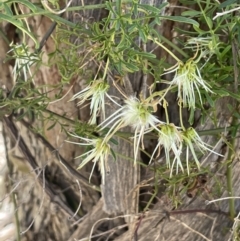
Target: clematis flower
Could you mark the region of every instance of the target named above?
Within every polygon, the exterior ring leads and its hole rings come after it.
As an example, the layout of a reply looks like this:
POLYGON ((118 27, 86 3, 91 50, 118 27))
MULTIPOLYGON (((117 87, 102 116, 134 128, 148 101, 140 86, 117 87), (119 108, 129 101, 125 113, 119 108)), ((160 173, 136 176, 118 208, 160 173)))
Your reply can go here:
POLYGON ((190 48, 194 51, 198 51, 199 48, 201 51, 201 57, 203 57, 207 55, 211 55, 210 56, 216 53, 216 51, 219 44, 220 46, 220 40, 215 36, 211 36, 213 37, 200 37, 192 38, 187 41, 187 46, 184 48, 190 48))
POLYGON ((13 74, 14 82, 16 81, 19 74, 23 73, 24 81, 27 81, 28 79, 28 73, 32 79, 32 77, 33 77, 31 72, 30 67, 36 62, 40 60, 38 56, 35 54, 29 52, 28 46, 23 43, 19 45, 18 44, 14 45, 12 42, 10 45, 12 47, 10 51, 8 51, 8 53, 13 52, 13 54, 12 56, 15 60, 15 64, 13 70, 13 74))
POLYGON ((163 147, 164 151, 165 151, 166 161, 169 168, 171 169, 170 176, 171 178, 173 168, 176 161, 177 169, 177 173, 178 171, 178 167, 180 167, 182 171, 184 171, 180 157, 180 156, 182 152, 182 144, 183 140, 181 136, 181 134, 178 129, 174 124, 161 124, 159 125, 158 138, 158 143, 154 151, 150 160, 150 164, 152 160, 154 156, 154 155, 159 148, 163 147), (174 155, 174 159, 171 165, 170 156, 171 151, 172 151, 174 155))
POLYGON ((143 140, 144 134, 152 130, 152 128, 156 128, 156 124, 163 123, 157 119, 152 113, 152 108, 150 103, 142 102, 134 96, 130 96, 129 98, 125 100, 125 105, 120 108, 114 113, 105 120, 100 126, 102 130, 108 126, 112 123, 114 123, 106 135, 106 137, 113 136, 116 131, 123 127, 127 126, 131 126, 134 130, 134 164, 136 164, 137 156, 139 148, 140 142, 141 140, 143 148, 144 148, 143 144, 143 140))
POLYGON ((68 141, 68 142, 79 145, 92 147, 91 150, 75 158, 79 158, 83 159, 83 160, 79 166, 78 169, 80 169, 85 166, 88 162, 92 161, 94 163, 89 179, 89 183, 94 169, 97 163, 98 163, 99 168, 102 178, 102 184, 105 184, 105 173, 110 171, 108 165, 108 157, 110 153, 110 146, 107 141, 103 140, 102 138, 90 139, 82 137, 79 136, 75 134, 71 134, 71 136, 78 138, 84 141, 85 142, 80 143, 76 142, 72 142, 68 141))
POLYGON ((90 109, 91 113, 91 117, 89 123, 92 124, 96 124, 96 120, 98 115, 101 109, 105 120, 105 96, 106 96, 112 101, 116 104, 118 105, 107 93, 110 87, 108 83, 101 79, 98 80, 92 81, 87 87, 78 93, 77 93, 69 100, 71 101, 76 99, 80 99, 80 100, 77 105, 81 105, 87 100, 91 100, 90 109))
POLYGON ((195 152, 194 148, 198 148, 199 151, 203 154, 207 151, 208 151, 217 155, 222 156, 222 155, 218 153, 213 151, 211 146, 203 142, 198 134, 194 129, 194 128, 191 127, 181 133, 181 135, 185 144, 186 144, 186 158, 188 174, 189 174, 189 151, 191 152, 194 159, 199 169, 200 169, 200 164, 198 160, 198 158, 195 152))
POLYGON ((210 59, 214 54, 218 54, 219 52, 219 46, 221 43, 221 42, 217 36, 210 36, 208 37, 201 37, 191 38, 188 40, 185 48, 189 49, 189 48, 196 52, 198 52, 200 49, 200 55, 199 59, 202 58, 204 58, 204 62, 206 62, 200 67, 203 68, 204 66, 210 59))
POLYGON ((195 91, 197 91, 201 104, 202 102, 201 96, 199 88, 203 88, 205 91, 213 93, 210 88, 211 88, 209 85, 202 77, 196 62, 192 59, 190 59, 184 64, 180 61, 175 68, 165 73, 166 74, 173 72, 176 72, 174 77, 172 81, 167 84, 173 85, 177 85, 178 87, 178 96, 179 100, 181 100, 184 106, 195 109, 195 101, 196 103, 195 95, 195 91))

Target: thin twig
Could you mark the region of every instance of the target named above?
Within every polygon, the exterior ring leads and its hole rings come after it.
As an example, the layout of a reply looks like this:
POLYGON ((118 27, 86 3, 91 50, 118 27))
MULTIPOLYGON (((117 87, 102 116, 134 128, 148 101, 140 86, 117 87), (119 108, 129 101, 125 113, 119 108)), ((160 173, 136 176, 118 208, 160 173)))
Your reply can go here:
MULTIPOLYGON (((19 241, 21 240, 20 231, 20 225, 18 213, 17 208, 17 203, 15 193, 14 191, 11 191, 11 197, 12 199, 15 212, 14 213, 15 222, 16 230, 16 240, 19 241)), ((8 157, 8 155, 6 155, 8 170, 9 168, 9 174, 12 175, 13 170, 13 166, 8 157)), ((4 138, 4 142, 5 142, 4 144, 5 148, 7 147, 6 138, 4 138)), ((11 186, 13 186, 13 180, 10 178, 9 177, 11 186)), ((4 135, 6 135, 5 131, 4 130, 4 135)), ((15 187, 14 190, 16 189, 15 187)))
POLYGON ((76 177, 78 179, 85 185, 92 188, 93 189, 100 192, 100 188, 97 186, 93 184, 89 183, 88 179, 71 166, 60 154, 43 136, 39 134, 34 132, 32 126, 24 120, 22 118, 21 123, 32 132, 37 139, 41 140, 41 141, 51 152, 55 154, 57 160, 59 160, 59 163, 64 166, 66 170, 76 177))
MULTIPOLYGON (((3 119, 9 131, 17 142, 18 138, 19 138, 18 149, 19 147, 19 149, 25 157, 28 163, 32 168, 33 169, 36 176, 38 176, 37 180, 42 187, 44 184, 44 189, 45 193, 49 196, 51 202, 52 202, 58 206, 64 213, 70 216, 73 216, 74 214, 73 212, 68 206, 55 191, 52 187, 50 182, 46 179, 41 176, 36 170, 39 168, 34 157, 32 155, 30 151, 25 142, 19 133, 15 125, 12 120, 11 116, 8 117, 4 116, 3 119)), ((79 218, 78 215, 77 215, 73 217, 77 220, 79 218)))

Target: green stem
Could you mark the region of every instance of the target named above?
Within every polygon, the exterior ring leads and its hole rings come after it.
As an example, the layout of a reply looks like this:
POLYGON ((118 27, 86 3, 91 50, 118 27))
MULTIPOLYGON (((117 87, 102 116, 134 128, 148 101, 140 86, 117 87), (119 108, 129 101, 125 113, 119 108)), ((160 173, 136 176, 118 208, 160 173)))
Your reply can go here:
POLYGON ((103 81, 105 79, 108 72, 109 62, 109 56, 107 59, 106 65, 104 70, 103 81))
MULTIPOLYGON (((231 131, 235 131, 236 133, 236 129, 240 126, 238 125, 233 126, 235 125, 224 128, 219 128, 208 130, 206 130, 198 131, 199 136, 214 135, 220 134, 224 132, 231 131)), ((128 132, 120 131, 118 131, 114 134, 120 137, 128 138, 132 136, 132 133, 128 132)), ((145 137, 147 140, 152 139, 158 139, 157 135, 155 135, 152 133, 147 133, 145 136, 145 137)))
POLYGON ((239 124, 235 125, 234 125, 224 128, 226 127, 222 128, 219 128, 207 130, 204 130, 198 131, 199 136, 214 135, 220 134, 223 133, 230 131, 237 132, 235 131, 239 128, 239 124))
POLYGON ((174 49, 178 52, 184 57, 188 59, 189 58, 188 54, 181 49, 176 45, 163 36, 161 35, 159 35, 159 38, 163 40, 168 45, 174 49))
MULTIPOLYGON (((50 18, 54 18, 56 17, 61 18, 54 14, 51 14, 49 10, 46 10, 37 6, 36 7, 37 11, 30 13, 26 14, 22 14, 17 16, 14 16, 19 19, 31 17, 39 15, 46 15, 50 17, 50 18)), ((106 4, 94 4, 96 5, 92 5, 76 6, 67 8, 65 12, 77 11, 92 10, 97 9, 101 9, 106 8, 106 4)), ((131 0, 123 0, 122 3, 130 3, 133 1, 131 0)), ((112 2, 111 4, 117 4, 113 2, 112 2)))
MULTIPOLYGON (((20 229, 20 225, 18 213, 17 202, 16 197, 16 193, 14 192, 11 193, 11 198, 13 202, 14 212, 15 223, 16 229, 16 241, 20 241, 21 240, 20 229)), ((14 185, 12 177, 13 173, 13 165, 10 161, 9 159, 9 155, 7 154, 6 156, 7 164, 9 171, 9 181, 12 188, 14 185)), ((8 146, 6 142, 6 134, 4 130, 4 146, 6 147, 8 146)), ((6 150, 7 152, 7 147, 6 150)))
MULTIPOLYGON (((230 142, 231 146, 229 148, 228 158, 227 167, 227 188, 228 194, 231 198, 232 197, 234 196, 233 189, 233 181, 232 183, 233 175, 232 176, 233 169, 233 163, 235 156, 235 149, 234 151, 236 140, 236 131, 233 129, 230 133, 232 138, 230 142)), ((236 54, 239 50, 239 48, 235 46, 235 40, 233 37, 232 42, 232 54, 233 58, 234 76, 234 91, 237 95, 238 91, 239 75, 239 68, 237 62, 237 58, 236 54)), ((233 220, 234 219, 235 215, 235 206, 234 199, 230 198, 232 199, 229 199, 229 208, 230 216, 233 220)), ((234 125, 238 125, 238 119, 237 117, 233 115, 232 124, 234 125)), ((237 112, 238 108, 236 101, 234 104, 236 112, 237 112)), ((228 31, 231 32, 231 30, 228 31)))
POLYGON ((158 45, 162 48, 178 62, 182 62, 172 53, 174 52, 171 51, 167 48, 155 38, 151 37, 152 36, 148 36, 148 39, 152 41, 158 45))
POLYGON ((147 211, 148 211, 149 206, 150 206, 153 201, 153 200, 156 196, 158 193, 158 176, 155 176, 155 187, 154 192, 147 204, 145 208, 144 207, 144 212, 147 211))
POLYGON ((181 127, 184 132, 185 130, 185 128, 183 124, 182 110, 182 103, 179 99, 178 106, 179 104, 179 115, 181 127))
MULTIPOLYGON (((20 225, 18 213, 17 209, 14 213, 15 218, 15 222, 17 231, 16 237, 17 236, 16 238, 18 238, 15 240, 19 241, 21 240, 20 231, 20 225)), ((14 191, 11 196, 12 196, 13 204, 15 208, 16 210, 17 208, 17 206, 16 195, 14 191)), ((13 187, 13 182, 12 185, 13 187)))
MULTIPOLYGON (((232 174, 232 165, 234 157, 234 148, 233 150, 234 144, 231 149, 230 147, 229 149, 227 165, 227 187, 228 195, 229 197, 233 197, 233 191, 232 174)), ((235 216, 235 210, 234 199, 232 198, 230 199, 229 200, 229 211, 231 219, 233 220, 235 216)), ((235 138, 233 138, 233 145, 235 142, 235 138)))
POLYGON ((166 123, 169 123, 169 119, 167 107, 167 103, 164 98, 163 103, 163 107, 165 111, 166 121, 166 123))

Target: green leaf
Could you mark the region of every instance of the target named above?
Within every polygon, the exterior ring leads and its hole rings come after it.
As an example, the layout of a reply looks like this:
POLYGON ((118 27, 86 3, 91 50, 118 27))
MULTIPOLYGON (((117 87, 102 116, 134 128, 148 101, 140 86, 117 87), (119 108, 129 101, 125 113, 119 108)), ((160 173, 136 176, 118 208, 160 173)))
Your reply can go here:
POLYGON ((14 25, 19 29, 30 37, 34 42, 36 46, 34 47, 39 48, 39 44, 37 40, 32 33, 27 30, 26 29, 23 25, 23 23, 22 22, 15 19, 14 18, 2 13, 0 13, 0 19, 1 21, 5 21, 10 23, 14 25))
POLYGON ((214 107, 214 102, 210 95, 206 92, 203 94, 205 94, 207 101, 210 105, 212 107, 214 107))
POLYGON ((230 96, 234 98, 239 101, 240 101, 240 95, 238 94, 233 93, 229 91, 229 93, 227 94, 232 95, 230 96))
POLYGON ((125 62, 123 62, 122 65, 123 70, 126 71, 130 72, 131 73, 138 71, 139 71, 139 68, 135 65, 131 63, 127 62, 129 63, 125 62))
POLYGON ((13 13, 10 6, 7 4, 3 3, 4 9, 6 14, 10 16, 13 16, 13 13))
POLYGON ((121 49, 125 47, 126 47, 125 35, 123 33, 121 36, 121 39, 118 45, 117 44, 117 49, 121 49))
POLYGON ((230 51, 231 51, 232 47, 231 45, 227 45, 226 47, 220 54, 221 59, 223 59, 226 54, 230 51))
MULTIPOLYGON (((19 115, 17 117, 18 122, 19 121, 23 119, 27 114, 28 113, 24 111, 19 115)), ((16 110, 17 110, 17 109, 16 108, 16 110)))
POLYGON ((229 76, 229 74, 222 74, 224 75, 220 75, 218 78, 218 82, 227 80, 229 76))
POLYGON ((233 126, 231 133, 231 137, 234 138, 236 137, 239 126, 238 124, 237 126, 233 126))
POLYGON ((196 21, 192 19, 186 17, 178 16, 160 16, 161 19, 171 20, 172 21, 181 22, 193 25, 194 26, 199 27, 199 23, 196 21))
POLYGON ((28 0, 8 0, 10 1, 6 1, 5 3, 10 4, 15 3, 19 3, 24 5, 28 8, 33 12, 35 12, 37 9, 37 7, 28 0))
POLYGON ((115 153, 112 149, 111 147, 110 149, 111 153, 114 159, 115 162, 117 160, 116 157, 115 153))
POLYGON ((218 8, 221 8, 219 9, 224 8, 231 5, 232 4, 237 3, 237 0, 228 0, 224 2, 219 5, 218 8))
POLYGON ((200 34, 202 34, 200 35, 208 34, 208 32, 203 30, 198 27, 200 26, 197 26, 193 25, 194 30, 200 34))
POLYGON ((118 145, 119 144, 117 140, 113 138, 111 138, 110 141, 112 143, 115 145, 118 145))
POLYGON ((190 113, 188 121, 190 125, 193 125, 194 121, 194 114, 195 112, 193 108, 191 108, 190 111, 190 113))
POLYGON ((55 121, 52 125, 47 128, 47 130, 51 130, 57 123, 57 121, 55 121))
POLYGON ((230 112, 234 112, 234 109, 232 105, 231 104, 227 104, 227 106, 230 112))
POLYGON ((162 10, 162 9, 168 5, 168 3, 163 3, 165 4, 161 4, 159 7, 159 8, 145 4, 139 4, 138 7, 144 10, 149 11, 153 13, 159 14, 162 10))
POLYGON ((115 18, 117 14, 112 6, 112 3, 111 3, 107 1, 104 3, 106 4, 106 8, 115 15, 115 18))
POLYGON ((156 55, 151 53, 145 52, 143 52, 135 51, 137 55, 139 55, 149 59, 155 59, 156 57, 156 55))
POLYGON ((120 16, 122 9, 121 8, 122 4, 121 0, 117 0, 116 3, 116 11, 120 16))
POLYGON ((209 29, 212 29, 213 25, 212 20, 208 17, 206 15, 206 21, 208 25, 209 29))
POLYGON ((226 91, 222 89, 216 89, 212 90, 215 91, 213 92, 221 96, 222 97, 229 96, 229 95, 228 91, 226 91))
POLYGON ((147 35, 143 29, 139 28, 139 36, 145 44, 146 42, 147 44, 147 35))
POLYGON ((198 16, 202 14, 200 11, 192 10, 190 11, 185 11, 180 15, 185 16, 194 17, 198 16))

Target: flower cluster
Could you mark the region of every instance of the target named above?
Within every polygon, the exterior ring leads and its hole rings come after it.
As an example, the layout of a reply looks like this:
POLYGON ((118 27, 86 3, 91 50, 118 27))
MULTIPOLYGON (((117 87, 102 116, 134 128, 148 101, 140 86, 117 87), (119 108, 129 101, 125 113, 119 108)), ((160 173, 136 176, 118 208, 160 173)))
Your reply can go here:
POLYGON ((200 169, 200 164, 197 155, 195 151, 196 147, 197 147, 199 151, 203 154, 208 151, 217 155, 222 155, 213 151, 211 146, 203 142, 197 132, 191 127, 183 131, 181 130, 173 124, 159 124, 158 139, 158 143, 152 155, 150 162, 152 161, 153 157, 158 149, 162 147, 165 152, 166 161, 168 166, 171 170, 170 175, 171 178, 173 170, 176 162, 176 173, 178 173, 179 166, 184 173, 184 168, 183 168, 181 156, 185 148, 186 150, 186 155, 184 156, 186 161, 188 175, 189 173, 189 164, 190 152, 198 168, 200 169), (172 163, 170 160, 170 153, 172 152, 174 156, 172 163))
MULTIPOLYGON (((176 172, 178 174, 179 168, 184 172, 182 157, 183 150, 187 151, 184 156, 187 167, 187 173, 190 173, 189 163, 190 155, 192 156, 198 168, 200 169, 199 156, 195 153, 196 146, 202 155, 207 152, 207 151, 221 156, 221 155, 213 151, 210 146, 203 142, 200 137, 195 130, 191 127, 184 131, 181 130, 173 124, 168 124, 164 123, 158 124, 158 128, 152 126, 148 123, 137 124, 133 125, 133 123, 128 121, 127 123, 131 123, 134 128, 135 126, 135 138, 138 138, 134 142, 134 160, 136 164, 137 155, 139 148, 140 142, 142 138, 144 133, 145 133, 153 128, 157 131, 158 135, 158 143, 152 155, 150 162, 151 162, 156 153, 160 148, 164 149, 166 160, 167 165, 170 170, 170 177, 172 177, 173 171, 176 165, 176 172), (173 159, 171 162, 170 154, 173 153, 173 159), (141 130, 143 130, 141 135, 141 130)), ((77 158, 84 158, 78 168, 80 169, 84 166, 89 162, 92 161, 94 164, 89 180, 90 180, 95 166, 97 162, 102 176, 102 183, 105 184, 105 174, 110 171, 108 167, 108 157, 111 152, 111 148, 109 142, 110 139, 113 134, 110 128, 110 133, 107 134, 105 138, 99 137, 92 139, 81 137, 75 134, 70 134, 74 137, 76 137, 84 141, 80 143, 72 142, 72 143, 84 146, 88 146, 92 148, 91 149, 77 158)), ((116 125, 119 127, 125 124, 123 120, 127 120, 124 118, 120 118, 116 125), (120 123, 120 119, 122 120, 120 123), (121 125, 117 125, 121 123, 121 125)), ((150 118, 153 125, 157 124, 156 123, 155 117, 151 116, 150 118)))
POLYGON ((186 130, 182 132, 182 137, 184 142, 186 146, 186 160, 188 173, 189 175, 189 151, 191 151, 191 152, 196 164, 197 164, 198 168, 200 168, 200 164, 197 156, 195 152, 196 146, 203 155, 206 151, 208 151, 217 155, 222 156, 222 155, 218 153, 213 151, 211 146, 203 142, 200 137, 196 131, 196 130, 191 127, 186 130))
POLYGON ((82 137, 79 136, 75 134, 71 134, 71 136, 78 138, 84 141, 84 142, 79 143, 75 142, 68 142, 75 144, 81 145, 84 146, 88 146, 92 148, 87 152, 75 158, 82 158, 84 159, 79 166, 78 169, 80 169, 84 166, 89 162, 91 161, 94 163, 89 179, 89 183, 94 169, 97 163, 98 163, 99 168, 102 178, 102 182, 104 185, 105 181, 105 177, 106 169, 108 173, 109 172, 108 163, 108 157, 110 153, 110 146, 107 141, 106 141, 101 138, 90 139, 82 137))
POLYGON ((165 148, 164 149, 166 158, 166 162, 168 166, 171 170, 174 168, 170 167, 173 166, 176 160, 177 162, 177 170, 179 165, 183 172, 184 171, 180 157, 182 150, 182 139, 181 134, 176 126, 172 124, 161 124, 160 126, 159 124, 158 139, 158 143, 154 151, 150 160, 150 164, 156 152, 161 147, 165 148), (174 154, 174 158, 172 166, 171 164, 170 157, 171 150, 174 154))
MULTIPOLYGON (((100 111, 103 111, 104 120, 98 127, 103 136, 93 139, 78 137, 87 143, 78 143, 81 145, 87 145, 92 146, 91 150, 80 156, 83 160, 79 167, 81 168, 90 161, 94 161, 94 167, 98 161, 104 184, 105 180, 105 173, 107 165, 108 156, 111 152, 109 141, 122 127, 130 126, 134 132, 133 137, 134 163, 136 166, 140 146, 144 150, 144 135, 153 131, 158 135, 158 143, 150 159, 150 163, 158 151, 158 156, 162 147, 164 149, 167 165, 170 169, 170 177, 176 165, 176 173, 181 169, 184 173, 183 160, 183 155, 186 162, 188 175, 189 173, 189 162, 190 156, 193 158, 198 168, 200 168, 200 164, 195 149, 197 147, 201 154, 209 151, 215 154, 220 155, 210 149, 212 148, 203 142, 195 130, 191 127, 186 130, 183 125, 181 128, 169 123, 168 118, 166 123, 159 120, 154 114, 156 105, 163 97, 159 100, 150 97, 147 99, 139 99, 133 95, 126 98, 124 104, 114 113, 106 119, 104 115, 105 111, 105 97, 107 97, 112 101, 119 106, 107 93, 109 89, 109 84, 102 79, 92 81, 84 90, 73 96, 71 100, 79 99, 78 105, 82 104, 87 100, 91 100, 90 108, 92 116, 90 120, 90 124, 95 124, 100 111), (187 154, 184 156, 183 152, 187 154), (173 157, 171 161, 171 154, 173 157)), ((165 74, 175 72, 175 75, 169 86, 177 85, 178 89, 178 98, 181 105, 194 109, 196 104, 195 92, 197 92, 201 103, 202 103, 200 88, 208 92, 212 92, 209 85, 202 77, 196 61, 193 58, 188 60, 185 64, 179 61, 177 65, 165 74)))
POLYGON ((207 56, 211 57, 213 54, 217 53, 217 49, 219 44, 220 44, 220 40, 215 36, 210 37, 209 35, 209 37, 205 37, 191 38, 187 41, 187 44, 185 48, 191 48, 193 51, 198 52, 196 51, 200 50, 200 57, 204 57, 203 58, 207 56))
POLYGON ((24 44, 18 45, 14 45, 13 43, 9 45, 13 48, 7 53, 13 52, 12 56, 15 60, 15 64, 13 70, 13 76, 14 82, 16 82, 18 76, 22 73, 23 73, 24 82, 28 80, 28 73, 33 82, 34 82, 32 73, 31 72, 30 67, 35 63, 40 60, 38 56, 35 54, 30 53, 29 49, 27 48, 29 47, 24 44))
POLYGON ((143 140, 144 134, 150 131, 156 127, 156 125, 162 123, 162 122, 157 119, 152 113, 151 108, 151 104, 139 101, 136 97, 130 96, 126 101, 125 99, 125 104, 119 110, 114 113, 109 117, 101 124, 102 130, 114 122, 114 123, 111 127, 106 136, 113 136, 115 132, 122 128, 126 126, 131 126, 134 131, 134 138, 133 136, 134 142, 134 164, 136 164, 139 147, 141 142, 143 147, 143 140))
POLYGON ((75 94, 70 100, 71 101, 77 99, 79 99, 78 105, 82 105, 86 100, 91 100, 90 107, 91 114, 91 118, 89 122, 91 124, 96 124, 97 115, 98 116, 100 111, 102 111, 105 120, 105 96, 109 98, 110 100, 118 105, 107 93, 107 92, 109 88, 110 87, 108 83, 101 79, 98 80, 92 81, 88 86, 81 91, 75 94))
POLYGON ((179 100, 183 103, 183 106, 195 109, 196 98, 195 97, 195 90, 197 91, 201 104, 202 102, 200 91, 200 88, 203 88, 205 91, 213 93, 212 92, 209 85, 202 77, 199 69, 197 65, 197 62, 192 59, 190 59, 184 64, 180 61, 175 68, 165 73, 166 74, 173 72, 175 72, 175 75, 173 79, 169 84, 172 85, 177 85, 178 87, 178 96, 179 100))

